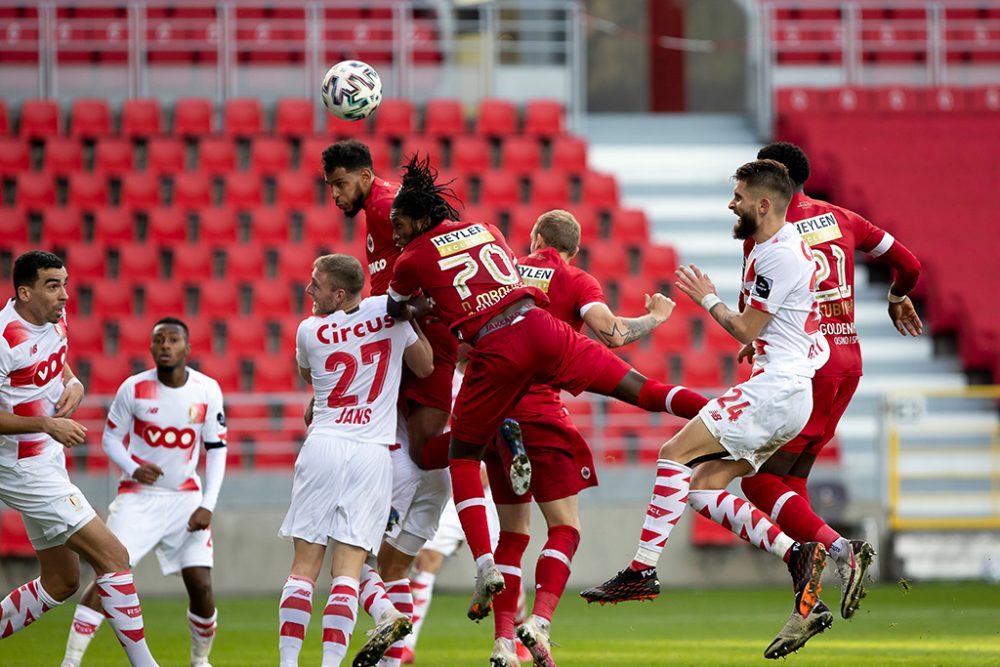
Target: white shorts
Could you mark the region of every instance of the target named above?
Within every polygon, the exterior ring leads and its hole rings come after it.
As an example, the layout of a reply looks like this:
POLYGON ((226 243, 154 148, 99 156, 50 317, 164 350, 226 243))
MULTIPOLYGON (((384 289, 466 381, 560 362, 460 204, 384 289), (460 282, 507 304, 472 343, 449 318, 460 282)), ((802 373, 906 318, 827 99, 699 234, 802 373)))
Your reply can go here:
POLYGON ((401 445, 391 452, 393 471, 392 509, 398 514, 398 523, 389 530, 386 537, 391 546, 410 556, 416 556, 426 541, 432 538, 437 531, 441 515, 451 495, 450 475, 447 469, 424 471, 410 459, 405 418, 399 415, 396 441, 401 445))
POLYGON ((81 491, 70 480, 66 471, 64 454, 60 453, 54 456, 39 456, 23 459, 10 467, 0 466, 0 501, 21 514, 29 538, 36 551, 62 546, 75 533, 96 517, 96 513, 81 491))
POLYGON ((210 529, 188 532, 187 525, 189 518, 199 508, 203 495, 197 491, 172 491, 151 490, 132 493, 122 493, 110 504, 107 525, 128 550, 130 566, 134 568, 154 547, 163 575, 178 574, 181 570, 192 567, 213 567, 213 547, 210 529))
POLYGON ((718 439, 734 460, 745 459, 757 470, 773 453, 796 436, 805 426, 812 411, 812 387, 810 378, 779 371, 767 370, 730 389, 723 395, 708 402, 699 412, 699 416, 713 435, 718 439))
POLYGON ((342 440, 320 435, 311 435, 307 437, 295 463, 291 504, 279 532, 279 536, 297 538, 316 544, 326 544, 331 539, 371 551, 381 542, 390 508, 392 481, 392 468, 388 448, 383 445, 342 440))
MULTIPOLYGON (((452 556, 462 545, 465 541, 465 535, 453 500, 449 500, 442 514, 437 532, 425 545, 424 549, 440 553, 446 558, 452 556)), ((500 528, 496 508, 488 489, 485 496, 487 517, 493 550, 495 550, 499 537, 500 528)))

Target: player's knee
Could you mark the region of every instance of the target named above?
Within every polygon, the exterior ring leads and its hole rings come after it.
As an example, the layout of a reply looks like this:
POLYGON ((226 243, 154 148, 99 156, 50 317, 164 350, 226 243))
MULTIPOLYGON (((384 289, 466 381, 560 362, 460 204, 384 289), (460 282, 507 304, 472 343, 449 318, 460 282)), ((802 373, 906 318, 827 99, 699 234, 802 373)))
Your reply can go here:
POLYGON ((78 565, 74 567, 62 567, 59 571, 48 576, 43 574, 41 583, 46 592, 55 600, 61 602, 69 598, 75 594, 79 588, 80 584, 80 571, 78 565))

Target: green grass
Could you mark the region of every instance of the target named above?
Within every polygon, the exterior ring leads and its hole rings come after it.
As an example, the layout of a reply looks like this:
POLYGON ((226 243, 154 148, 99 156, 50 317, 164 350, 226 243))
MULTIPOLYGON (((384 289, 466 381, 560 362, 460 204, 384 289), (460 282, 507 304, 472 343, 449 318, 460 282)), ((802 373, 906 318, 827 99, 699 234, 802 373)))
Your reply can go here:
MULTIPOLYGON (((670 591, 654 603, 629 603, 614 607, 587 606, 571 590, 558 611, 553 637, 560 645, 554 653, 561 667, 621 666, 762 665, 762 652, 790 613, 790 593, 777 589, 748 589, 744 590, 670 591)), ((797 665, 934 666, 1000 665, 1000 588, 985 584, 921 584, 908 589, 889 585, 874 587, 854 621, 835 620, 833 628, 814 638, 803 651, 788 658, 797 665)), ((276 598, 230 598, 220 602, 220 633, 211 659, 215 667, 277 665, 276 598)), ((465 619, 466 596, 436 595, 418 647, 418 666, 486 666, 492 643, 491 623, 476 625, 465 619)), ((0 643, 0 663, 3 667, 58 666, 73 610, 72 603, 51 612, 33 626, 0 643)), ((149 642, 162 667, 187 665, 188 637, 183 600, 151 599, 143 603, 149 642)), ((124 664, 123 655, 109 628, 103 627, 84 660, 85 667, 124 664)), ((308 632, 301 660, 303 666, 320 664, 320 604, 314 601, 317 611, 308 632)), ((350 657, 371 624, 362 614, 350 657)), ((832 589, 827 596, 832 608, 840 599, 832 589)))

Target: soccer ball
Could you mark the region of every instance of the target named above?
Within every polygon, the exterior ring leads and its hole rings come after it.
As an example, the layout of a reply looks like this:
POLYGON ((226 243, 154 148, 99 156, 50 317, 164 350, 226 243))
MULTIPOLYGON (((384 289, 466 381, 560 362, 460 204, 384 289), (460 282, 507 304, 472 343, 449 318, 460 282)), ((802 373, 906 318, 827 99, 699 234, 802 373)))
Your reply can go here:
POLYGON ((378 106, 382 98, 382 88, 379 76, 375 69, 366 63, 355 60, 348 60, 337 63, 329 69, 324 78, 321 90, 322 100, 326 109, 336 117, 346 120, 359 120, 368 117, 378 106))

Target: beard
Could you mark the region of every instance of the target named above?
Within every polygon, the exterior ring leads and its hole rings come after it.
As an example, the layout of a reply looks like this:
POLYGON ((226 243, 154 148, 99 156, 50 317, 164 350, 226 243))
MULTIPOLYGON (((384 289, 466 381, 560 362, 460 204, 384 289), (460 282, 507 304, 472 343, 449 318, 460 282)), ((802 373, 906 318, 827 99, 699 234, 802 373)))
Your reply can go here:
POLYGON ((359 194, 358 198, 352 202, 350 210, 345 213, 349 217, 355 217, 362 211, 365 202, 364 197, 359 194))
POLYGON ((759 228, 759 224, 756 218, 750 213, 739 213, 737 222, 733 228, 733 236, 735 239, 744 240, 753 236, 759 228))

